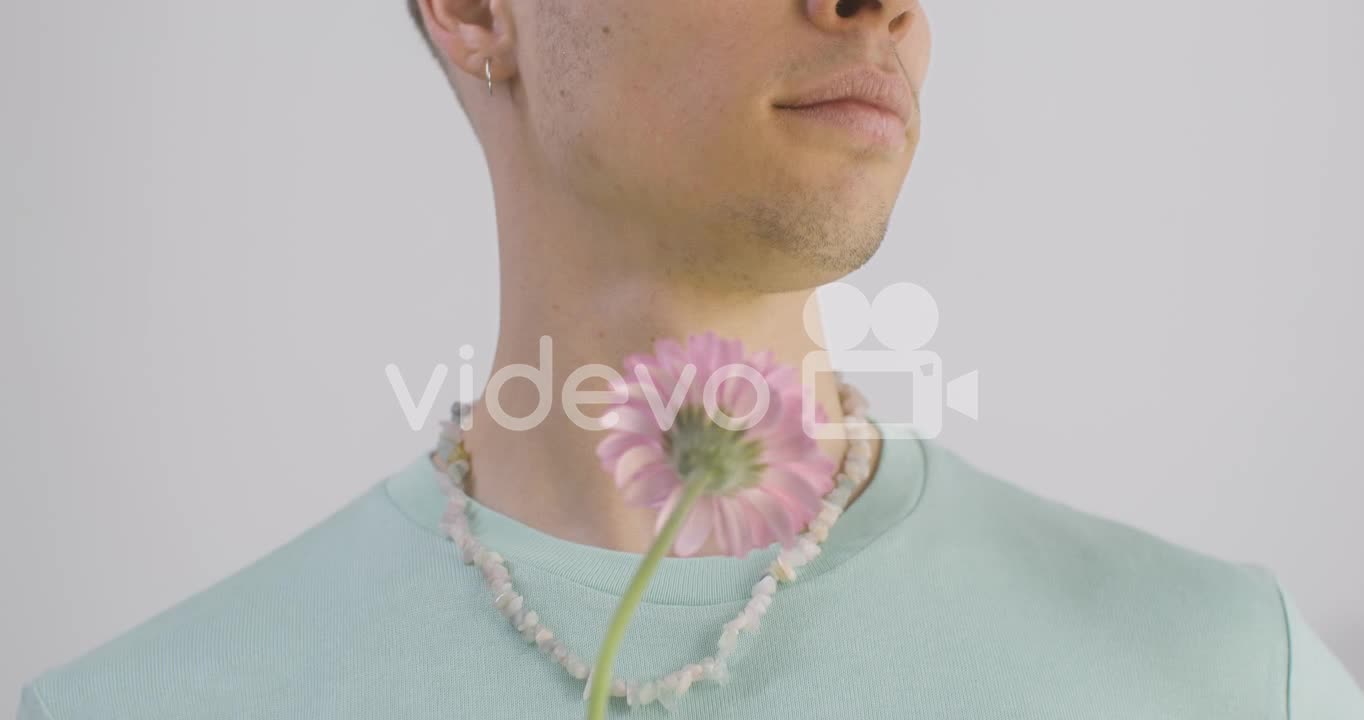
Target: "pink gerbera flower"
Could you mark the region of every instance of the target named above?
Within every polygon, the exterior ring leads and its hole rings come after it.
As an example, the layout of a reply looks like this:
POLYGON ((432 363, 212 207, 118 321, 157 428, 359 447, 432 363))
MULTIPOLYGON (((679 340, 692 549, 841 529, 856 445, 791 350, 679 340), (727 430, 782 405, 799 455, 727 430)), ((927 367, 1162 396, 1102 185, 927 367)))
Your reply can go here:
MULTIPOLYGON (((689 483, 704 483, 671 548, 680 556, 693 555, 714 532, 726 554, 742 557, 775 541, 788 548, 820 510, 822 498, 833 488, 836 463, 821 451, 802 423, 802 402, 814 402, 809 389, 800 384, 797 369, 776 363, 770 350, 746 358, 741 341, 707 333, 691 336, 685 348, 669 338, 657 341, 654 355, 634 354, 625 359, 626 378, 619 401, 611 405, 617 421, 597 447, 598 456, 630 504, 658 509, 656 532, 660 532, 689 483)), ((825 422, 824 410, 816 406, 815 420, 825 422)))

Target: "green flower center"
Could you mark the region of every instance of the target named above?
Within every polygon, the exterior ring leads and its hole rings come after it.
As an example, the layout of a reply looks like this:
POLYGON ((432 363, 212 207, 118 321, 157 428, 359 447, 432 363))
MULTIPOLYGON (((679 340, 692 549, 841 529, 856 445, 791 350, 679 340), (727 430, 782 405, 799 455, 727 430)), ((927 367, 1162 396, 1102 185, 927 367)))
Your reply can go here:
POLYGON ((747 437, 745 432, 727 429, 710 418, 702 406, 684 406, 679 411, 673 426, 663 436, 664 451, 685 482, 702 481, 707 483, 707 493, 724 495, 759 484, 765 464, 759 461, 762 450, 761 443, 747 437))

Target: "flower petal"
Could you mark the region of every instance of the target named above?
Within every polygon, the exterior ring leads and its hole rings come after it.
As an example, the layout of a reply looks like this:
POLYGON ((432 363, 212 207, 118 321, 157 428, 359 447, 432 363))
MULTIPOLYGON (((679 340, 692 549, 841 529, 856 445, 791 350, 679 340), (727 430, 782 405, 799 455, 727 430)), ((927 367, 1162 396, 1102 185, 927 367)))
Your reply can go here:
POLYGON ((728 555, 733 555, 734 548, 728 527, 728 517, 722 508, 722 504, 713 502, 714 508, 713 518, 714 532, 722 552, 728 555))
MULTIPOLYGON (((713 498, 709 496, 703 496, 695 502, 675 540, 673 550, 678 556, 688 556, 693 554, 702 547, 709 536, 713 525, 715 511, 713 498)), ((656 531, 661 530, 661 524, 656 531)))
POLYGON ((688 361, 685 349, 674 338, 666 337, 655 341, 655 355, 661 365, 668 370, 671 377, 676 378, 681 377, 681 371, 688 361))
POLYGON ((764 475, 765 479, 761 486, 766 491, 778 496, 785 504, 799 525, 805 523, 819 511, 822 498, 801 475, 784 466, 770 467, 764 475))
POLYGON ((754 354, 751 361, 754 366, 765 372, 776 366, 777 363, 775 353, 772 349, 766 349, 754 354))
POLYGON ((793 391, 798 391, 801 385, 801 379, 796 368, 789 365, 774 365, 765 376, 768 382, 775 390, 779 389, 784 392, 793 391))
POLYGON ((611 432, 599 442, 596 448, 596 453, 604 469, 608 472, 613 472, 616 465, 623 453, 636 446, 643 445, 652 445, 661 449, 658 437, 649 435, 631 432, 611 432))
MULTIPOLYGON (((782 418, 788 411, 788 401, 782 394, 769 391, 768 400, 768 406, 756 423, 746 431, 748 435, 756 439, 771 437, 782 425, 782 418)), ((749 385, 748 397, 740 404, 744 415, 756 405, 759 391, 749 385)))
POLYGON ((743 417, 756 403, 756 395, 752 382, 736 373, 731 375, 721 382, 719 391, 717 395, 717 402, 724 411, 735 417, 743 417))
POLYGON ((741 511, 738 505, 729 497, 713 497, 717 509, 716 518, 719 522, 719 527, 726 554, 741 558, 746 556, 753 548, 749 535, 745 516, 741 511))
POLYGON ((777 465, 796 462, 810 455, 812 449, 817 449, 814 440, 803 431, 798 425, 792 430, 790 420, 782 419, 780 428, 771 431, 762 439, 762 450, 759 456, 759 461, 768 465, 777 465))
POLYGON ((661 423, 662 418, 656 416, 646 400, 638 398, 633 398, 626 402, 613 406, 610 410, 616 414, 617 422, 608 430, 622 432, 632 432, 654 436, 661 436, 664 430, 661 423))
POLYGON ((622 489, 622 496, 628 505, 654 507, 661 505, 673 490, 681 484, 676 472, 668 462, 658 462, 642 467, 622 489))
POLYGON ((628 355, 623 362, 624 376, 628 383, 636 384, 640 382, 642 372, 638 366, 643 366, 643 370, 647 371, 648 377, 657 382, 671 374, 668 368, 658 358, 641 353, 628 355))
POLYGON ((683 493, 684 485, 679 483, 669 494, 657 509, 654 533, 656 537, 660 534, 670 515, 673 509, 680 500, 683 493))
POLYGON ((798 475, 808 483, 809 487, 822 497, 833 489, 835 483, 833 478, 838 466, 833 459, 816 450, 801 461, 786 465, 786 469, 798 475))
POLYGON ((767 529, 767 538, 772 538, 763 545, 769 544, 773 540, 781 542, 783 547, 790 547, 794 542, 799 529, 785 503, 778 497, 760 487, 746 489, 739 494, 761 517, 767 529))
POLYGON ((747 495, 742 491, 730 496, 728 500, 735 505, 742 520, 742 524, 746 531, 750 545, 755 548, 765 547, 771 543, 771 532, 763 515, 749 501, 747 495))
POLYGON ((768 404, 763 416, 773 413, 773 402, 779 395, 774 393, 761 374, 753 373, 742 374, 736 370, 725 373, 725 379, 720 382, 717 398, 719 406, 733 417, 746 417, 757 407, 759 398, 766 394, 768 404))
POLYGON ((676 388, 679 379, 669 370, 663 367, 641 364, 642 372, 640 376, 632 379, 628 388, 629 402, 636 404, 653 412, 651 398, 657 398, 659 404, 666 407, 677 393, 676 388))
POLYGON ((664 461, 665 457, 660 449, 652 445, 641 445, 632 447, 623 453, 612 470, 617 488, 624 488, 634 480, 636 474, 643 468, 664 461))

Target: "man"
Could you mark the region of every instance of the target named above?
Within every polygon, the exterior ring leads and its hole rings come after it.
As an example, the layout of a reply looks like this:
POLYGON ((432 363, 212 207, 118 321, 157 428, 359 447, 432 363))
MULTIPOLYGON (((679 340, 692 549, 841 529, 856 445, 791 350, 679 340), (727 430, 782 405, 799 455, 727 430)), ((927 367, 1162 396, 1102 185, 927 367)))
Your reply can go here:
MULTIPOLYGON (((862 266, 877 250, 918 142, 919 96, 929 61, 929 31, 923 8, 910 0, 689 0, 417 0, 413 10, 482 143, 495 190, 501 266, 501 330, 492 366, 542 365, 540 337, 552 338, 551 399, 574 369, 650 350, 655 340, 712 330, 795 365, 822 355, 802 313, 814 288, 862 266)), ((872 444, 870 476, 858 486, 814 561, 778 591, 757 632, 744 635, 723 673, 712 662, 676 701, 681 718, 1225 718, 1364 719, 1362 695, 1267 569, 1209 557, 1037 496, 979 470, 933 441, 885 439, 872 444)), ((524 639, 442 529, 447 500, 430 457, 421 456, 325 521, 237 574, 24 687, 19 718, 581 718, 584 679, 542 650, 557 641, 590 659, 654 531, 655 513, 626 504, 594 454, 598 436, 572 422, 558 404, 531 429, 507 428, 480 398, 464 440, 473 465, 471 529, 506 560, 518 590, 555 634, 524 639)), ((695 557, 665 557, 647 590, 612 670, 632 685, 611 711, 659 712, 657 692, 634 683, 694 665, 714 653, 720 628, 743 608, 774 555, 724 556, 712 538, 695 557)), ((535 412, 544 389, 509 381, 496 396, 508 416, 535 412)), ((813 393, 835 422, 844 418, 835 377, 818 373, 813 393)), ((850 443, 822 439, 820 450, 841 460, 850 443)))

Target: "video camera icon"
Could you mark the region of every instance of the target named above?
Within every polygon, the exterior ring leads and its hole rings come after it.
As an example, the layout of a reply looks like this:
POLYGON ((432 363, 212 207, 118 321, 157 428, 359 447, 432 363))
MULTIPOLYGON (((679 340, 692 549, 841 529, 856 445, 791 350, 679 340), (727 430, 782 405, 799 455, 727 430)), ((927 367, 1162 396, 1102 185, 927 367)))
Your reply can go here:
MULTIPOLYGON (((905 282, 886 286, 870 303, 859 289, 847 283, 833 283, 821 288, 820 306, 813 294, 805 310, 806 331, 826 352, 839 354, 838 374, 851 375, 866 373, 910 373, 911 393, 911 422, 893 422, 877 418, 884 439, 935 438, 942 432, 945 406, 972 419, 978 419, 979 371, 972 371, 945 383, 942 359, 937 352, 921 349, 935 334, 939 324, 939 308, 929 292, 917 284, 905 282), (822 328, 818 326, 816 308, 834 309, 839 321, 822 328), (871 331, 887 350, 855 350, 871 331)), ((815 439, 845 439, 847 434, 842 423, 817 421, 814 401, 802 402, 802 420, 806 434, 815 439)), ((816 352, 802 359, 802 384, 812 388, 817 373, 829 371, 816 352)))

